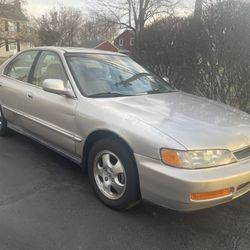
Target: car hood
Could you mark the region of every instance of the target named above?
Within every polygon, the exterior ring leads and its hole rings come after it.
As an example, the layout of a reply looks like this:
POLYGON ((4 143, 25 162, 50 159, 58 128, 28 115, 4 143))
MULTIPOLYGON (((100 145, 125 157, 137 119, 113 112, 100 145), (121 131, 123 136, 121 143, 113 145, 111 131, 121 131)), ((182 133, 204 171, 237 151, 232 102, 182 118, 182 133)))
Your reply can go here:
POLYGON ((220 103, 203 98, 181 92, 173 92, 171 93, 158 94, 119 98, 113 98, 107 99, 112 108, 131 116, 153 127, 168 136, 176 140, 188 150, 203 149, 223 149, 236 150, 250 145, 250 115, 220 103))

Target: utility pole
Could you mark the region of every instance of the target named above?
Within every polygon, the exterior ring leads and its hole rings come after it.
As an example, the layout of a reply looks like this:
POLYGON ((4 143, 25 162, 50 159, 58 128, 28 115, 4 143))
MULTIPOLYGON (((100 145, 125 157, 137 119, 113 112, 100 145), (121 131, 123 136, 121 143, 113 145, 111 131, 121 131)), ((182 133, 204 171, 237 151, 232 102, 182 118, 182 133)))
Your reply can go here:
POLYGON ((144 18, 143 15, 143 8, 144 0, 139 0, 139 6, 138 21, 138 32, 141 32, 143 27, 142 26, 142 19, 144 18))
POLYGON ((129 27, 131 27, 131 0, 128 0, 129 8, 129 27))

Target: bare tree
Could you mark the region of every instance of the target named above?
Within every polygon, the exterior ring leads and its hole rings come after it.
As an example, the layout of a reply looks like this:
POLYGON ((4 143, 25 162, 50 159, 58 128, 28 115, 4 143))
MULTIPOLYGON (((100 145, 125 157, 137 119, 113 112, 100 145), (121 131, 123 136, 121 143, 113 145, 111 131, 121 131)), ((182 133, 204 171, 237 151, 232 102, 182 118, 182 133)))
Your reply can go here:
POLYGON ((91 13, 90 15, 85 18, 82 28, 81 33, 81 40, 82 42, 91 41, 112 40, 117 32, 118 27, 114 20, 113 19, 109 17, 105 17, 98 15, 95 13, 91 13))
POLYGON ((36 19, 35 24, 35 29, 37 32, 39 40, 41 45, 48 45, 69 46, 75 46, 78 44, 80 37, 80 33, 82 26, 83 22, 82 13, 79 9, 71 8, 61 7, 58 9, 54 9, 36 19))
POLYGON ((91 10, 103 15, 104 16, 108 15, 113 17, 114 21, 122 27, 120 28, 128 28, 135 31, 137 33, 144 30, 145 24, 150 21, 169 12, 172 7, 179 1, 177 0, 119 0, 93 0, 91 5, 91 10))
POLYGON ((195 6, 194 15, 198 17, 201 17, 202 13, 202 9, 204 0, 196 0, 195 2, 195 6))

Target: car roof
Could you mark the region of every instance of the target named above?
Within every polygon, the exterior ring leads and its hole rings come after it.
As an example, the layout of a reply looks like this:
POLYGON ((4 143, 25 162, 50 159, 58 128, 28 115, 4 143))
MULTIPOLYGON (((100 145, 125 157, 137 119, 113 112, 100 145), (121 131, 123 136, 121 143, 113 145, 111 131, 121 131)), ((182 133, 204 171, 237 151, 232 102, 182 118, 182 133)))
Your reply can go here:
POLYGON ((59 52, 70 53, 95 54, 115 55, 122 56, 127 56, 125 55, 120 53, 108 51, 95 49, 84 48, 76 47, 60 47, 52 46, 48 46, 46 47, 35 47, 31 49, 34 50, 47 50, 59 52))

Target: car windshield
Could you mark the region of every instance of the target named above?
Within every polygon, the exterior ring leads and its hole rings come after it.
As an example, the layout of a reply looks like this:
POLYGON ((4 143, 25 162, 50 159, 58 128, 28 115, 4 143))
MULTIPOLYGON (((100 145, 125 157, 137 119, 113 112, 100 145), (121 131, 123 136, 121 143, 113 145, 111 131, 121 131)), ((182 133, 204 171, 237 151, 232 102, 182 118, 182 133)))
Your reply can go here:
POLYGON ((68 54, 66 57, 69 66, 81 92, 88 97, 104 97, 127 96, 162 93, 177 91, 168 85, 166 81, 148 71, 127 56, 94 54, 68 54))

